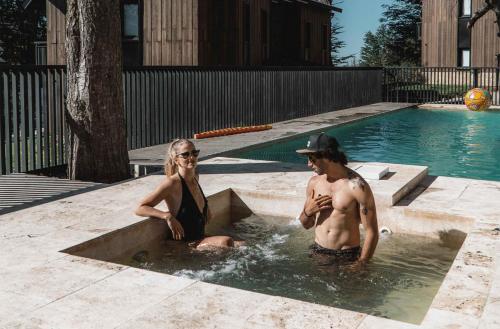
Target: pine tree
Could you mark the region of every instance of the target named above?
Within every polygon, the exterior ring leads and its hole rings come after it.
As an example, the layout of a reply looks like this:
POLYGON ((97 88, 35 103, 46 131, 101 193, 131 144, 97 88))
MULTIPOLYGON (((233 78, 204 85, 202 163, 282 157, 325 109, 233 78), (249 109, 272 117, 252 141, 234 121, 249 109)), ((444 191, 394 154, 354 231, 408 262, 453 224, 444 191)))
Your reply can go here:
MULTIPOLYGON (((335 19, 335 15, 332 16, 331 23, 330 48, 331 64, 335 66, 339 66, 348 64, 348 60, 354 56, 353 54, 346 56, 340 56, 340 52, 342 48, 346 45, 345 41, 340 39, 340 35, 344 32, 343 28, 335 19)), ((343 1, 336 1, 331 4, 337 7, 343 4, 343 1)))
POLYGON ((66 43, 68 92, 67 93, 67 122, 71 131, 68 160, 69 178, 74 179, 110 183, 129 178, 129 162, 126 139, 126 130, 123 106, 122 67, 120 8, 120 0, 68 0, 66 19, 66 43))
POLYGON ((364 37, 364 44, 361 50, 360 57, 362 66, 384 66, 388 65, 388 61, 386 51, 387 37, 387 33, 385 25, 381 24, 377 30, 375 34, 370 31, 367 32, 364 37))
POLYGON ((361 59, 362 65, 369 66, 412 66, 419 65, 421 56, 421 46, 418 37, 418 32, 417 27, 421 20, 421 0, 396 0, 391 5, 387 4, 383 5, 384 9, 383 15, 376 33, 369 32, 364 35, 364 45, 361 50, 361 59))
POLYGON ((386 26, 387 38, 385 44, 385 49, 388 65, 419 65, 421 56, 421 45, 418 39, 418 31, 417 27, 421 20, 421 0, 397 0, 393 3, 383 5, 385 10, 380 23, 386 26))
POLYGON ((343 65, 347 64, 348 60, 353 55, 345 56, 340 56, 340 50, 345 46, 345 42, 339 38, 339 35, 343 33, 343 27, 338 24, 333 17, 331 24, 331 38, 330 47, 331 59, 332 65, 337 66, 343 65))

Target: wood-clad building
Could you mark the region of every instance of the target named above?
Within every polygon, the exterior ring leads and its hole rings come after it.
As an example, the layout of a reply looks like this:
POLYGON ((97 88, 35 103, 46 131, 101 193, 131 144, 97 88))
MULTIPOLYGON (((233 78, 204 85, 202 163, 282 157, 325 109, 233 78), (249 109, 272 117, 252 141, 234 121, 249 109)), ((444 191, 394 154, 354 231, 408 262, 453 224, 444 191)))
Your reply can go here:
POLYGON ((199 0, 199 31, 200 35, 199 44, 199 60, 198 65, 257 65, 265 63, 269 58, 269 38, 270 30, 269 26, 271 6, 271 0, 255 0, 251 1, 237 0, 199 0))
POLYGON ((52 65, 65 65, 66 61, 65 48, 64 44, 66 32, 65 19, 66 5, 65 1, 56 1, 54 0, 50 1, 46 0, 47 30, 47 64, 52 65))
POLYGON ((491 11, 478 20, 470 32, 467 28, 467 23, 473 14, 484 5, 484 0, 422 0, 422 26, 421 31, 422 53, 422 65, 428 67, 453 67, 457 66, 494 67, 498 66, 497 57, 500 53, 500 39, 497 35, 496 17, 491 11))
MULTIPOLYGON (((124 59, 124 65, 169 66, 247 65, 330 65, 330 22, 334 11, 340 11, 331 5, 331 0, 122 0, 122 32, 124 59)), ((64 48, 65 26, 64 22, 65 0, 46 0, 47 16, 47 64, 65 64, 64 48)))

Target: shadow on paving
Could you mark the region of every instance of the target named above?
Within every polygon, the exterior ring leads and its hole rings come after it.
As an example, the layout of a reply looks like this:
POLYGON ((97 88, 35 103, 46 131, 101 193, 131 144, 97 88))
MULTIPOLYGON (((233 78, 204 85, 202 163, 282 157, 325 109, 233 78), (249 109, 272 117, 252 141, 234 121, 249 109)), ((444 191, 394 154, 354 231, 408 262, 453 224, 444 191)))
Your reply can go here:
POLYGON ((396 204, 393 206, 403 206, 405 207, 411 205, 412 202, 420 195, 429 188, 434 181, 439 177, 435 176, 429 175, 423 179, 409 194, 402 199, 396 204))
POLYGON ((201 174, 236 174, 240 173, 244 174, 251 173, 263 173, 286 172, 308 172, 312 170, 305 164, 298 164, 277 162, 275 163, 237 163, 239 162, 229 163, 225 161, 221 163, 210 163, 206 164, 202 163, 198 165, 200 175, 201 174))
MULTIPOLYGON (((226 159, 220 163, 202 163, 198 164, 198 174, 233 174, 264 173, 287 172, 313 172, 307 166, 306 164, 298 164, 278 162, 274 163, 245 163, 231 162, 226 159)), ((150 166, 150 168, 154 168, 154 170, 147 170, 152 175, 164 175, 163 168, 160 166, 150 166)))
POLYGON ((65 198, 83 193, 85 193, 109 186, 108 184, 95 183, 91 182, 73 181, 51 177, 41 176, 26 174, 12 174, 8 175, 0 176, 0 215, 2 215, 65 198))

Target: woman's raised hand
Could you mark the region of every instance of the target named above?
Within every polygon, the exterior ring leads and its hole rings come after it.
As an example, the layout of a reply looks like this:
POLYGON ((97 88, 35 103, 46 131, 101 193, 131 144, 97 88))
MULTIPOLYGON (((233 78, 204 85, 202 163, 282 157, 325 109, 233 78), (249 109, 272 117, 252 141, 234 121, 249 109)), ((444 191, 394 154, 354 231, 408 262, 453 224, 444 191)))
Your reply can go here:
POLYGON ((176 240, 180 240, 185 237, 184 236, 184 231, 182 226, 177 219, 170 214, 168 215, 167 215, 165 219, 169 227, 172 232, 173 238, 176 240))

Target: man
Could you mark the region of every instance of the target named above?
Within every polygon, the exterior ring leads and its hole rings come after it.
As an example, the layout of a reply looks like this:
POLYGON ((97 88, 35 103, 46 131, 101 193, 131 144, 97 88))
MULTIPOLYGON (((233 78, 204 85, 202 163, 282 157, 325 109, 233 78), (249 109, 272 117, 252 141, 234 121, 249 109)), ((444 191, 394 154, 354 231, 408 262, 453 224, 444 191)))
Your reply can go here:
POLYGON ((372 192, 366 181, 358 174, 347 167, 347 159, 344 153, 339 150, 339 145, 336 139, 322 133, 310 136, 306 149, 296 151, 297 153, 308 156, 308 166, 317 174, 308 181, 306 202, 300 217, 301 224, 307 229, 315 226, 315 244, 311 247, 314 254, 329 255, 334 262, 341 261, 364 263, 372 257, 378 241, 378 228, 375 204, 372 192), (365 240, 361 249, 359 224, 362 223, 365 231, 365 240))

